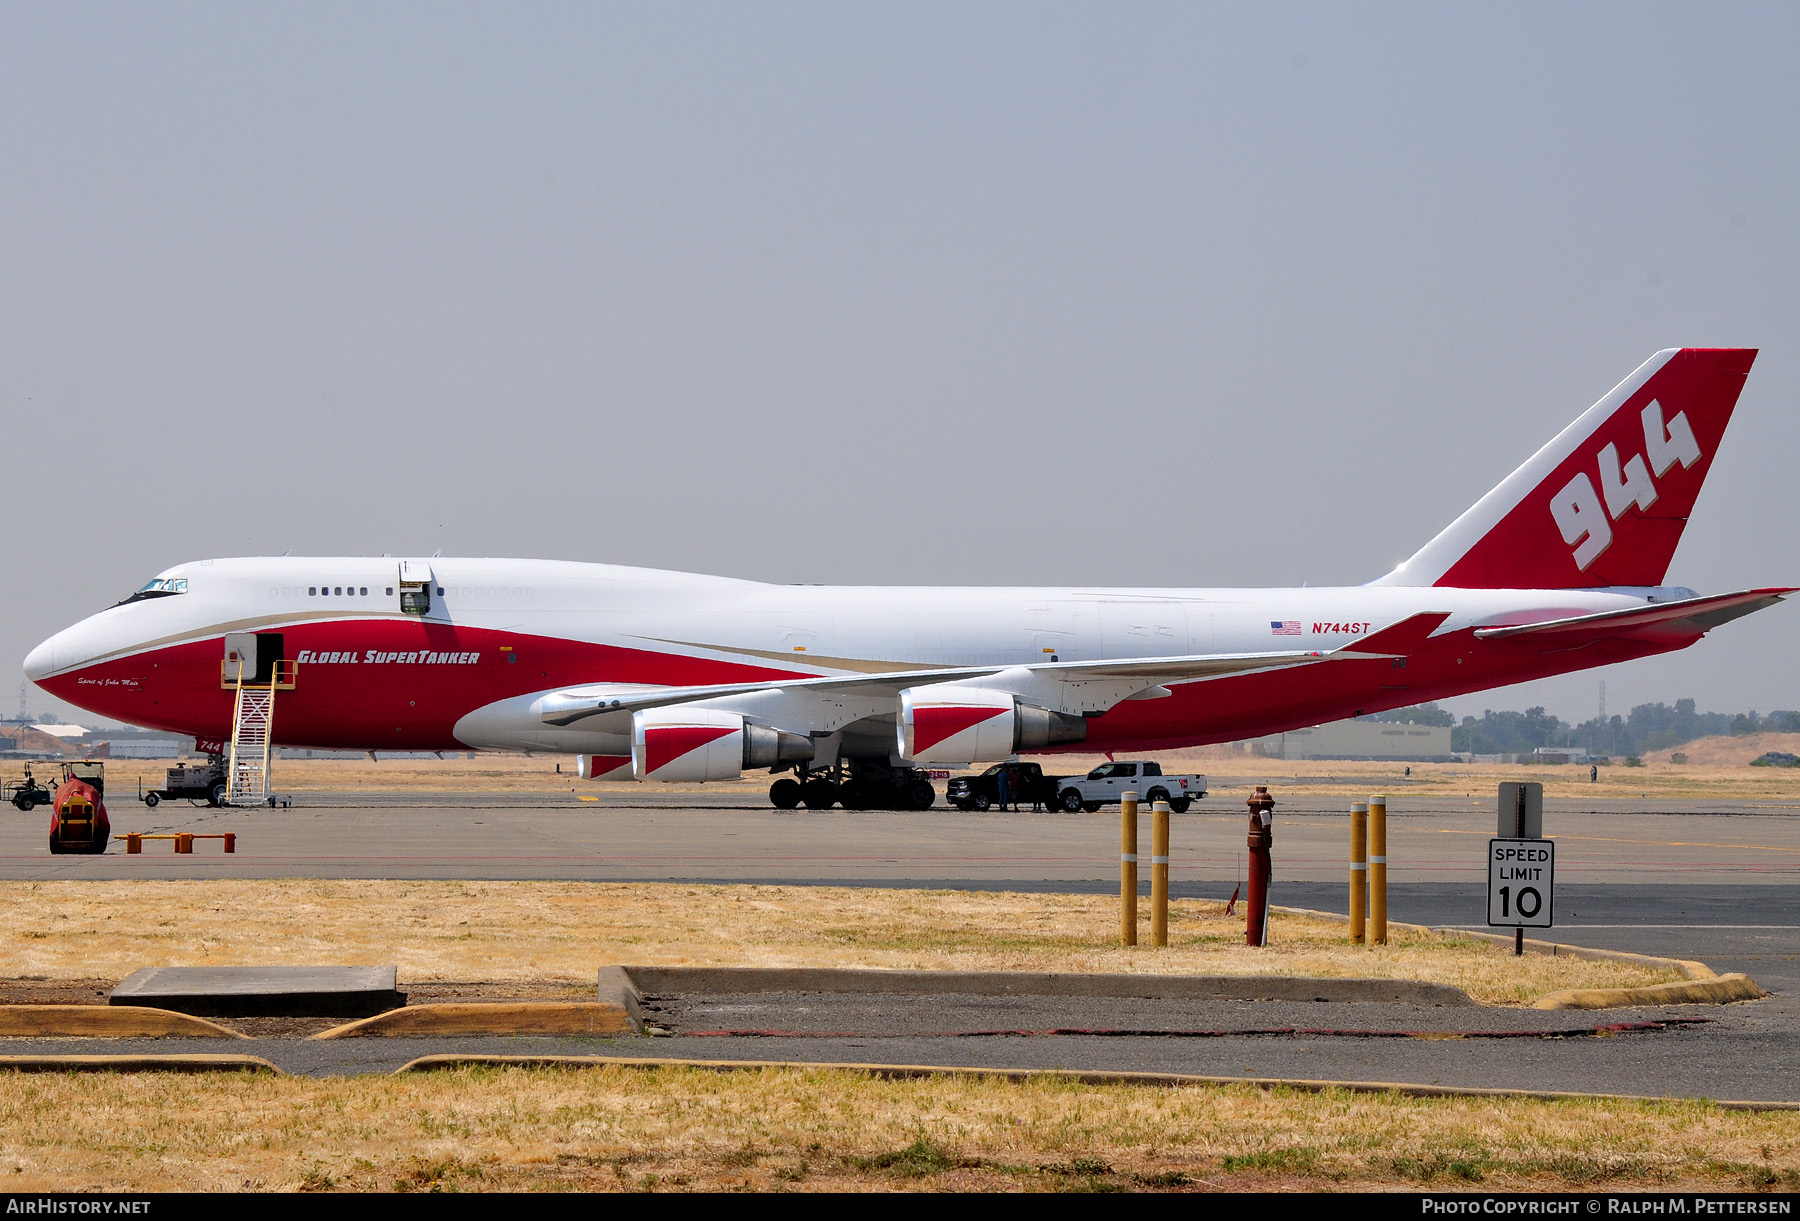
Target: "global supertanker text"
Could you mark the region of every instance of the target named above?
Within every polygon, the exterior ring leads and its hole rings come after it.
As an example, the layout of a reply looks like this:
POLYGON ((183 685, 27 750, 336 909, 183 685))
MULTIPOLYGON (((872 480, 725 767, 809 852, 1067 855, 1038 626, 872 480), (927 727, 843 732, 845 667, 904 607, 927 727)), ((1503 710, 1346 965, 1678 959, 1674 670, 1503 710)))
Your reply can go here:
POLYGON ((303 664, 390 664, 467 665, 478 664, 481 654, 477 652, 452 652, 418 651, 403 652, 367 650, 360 654, 353 651, 336 651, 302 650, 295 660, 303 664))

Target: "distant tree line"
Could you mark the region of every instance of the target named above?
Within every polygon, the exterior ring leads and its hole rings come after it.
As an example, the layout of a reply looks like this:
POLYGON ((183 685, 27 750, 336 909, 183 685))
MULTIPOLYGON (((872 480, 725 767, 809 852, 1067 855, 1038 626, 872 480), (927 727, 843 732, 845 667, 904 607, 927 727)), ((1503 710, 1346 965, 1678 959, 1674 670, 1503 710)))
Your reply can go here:
POLYGON ((1754 710, 1744 713, 1699 713, 1693 699, 1678 699, 1672 708, 1661 702, 1637 705, 1626 716, 1596 717, 1575 725, 1548 714, 1541 705, 1521 712, 1485 710, 1481 717, 1465 716, 1459 725, 1450 712, 1431 703, 1364 716, 1362 720, 1452 727, 1451 749, 1458 753, 1489 754, 1525 754, 1542 747, 1566 747, 1598 755, 1630 756, 1671 748, 1699 738, 1728 735, 1739 736, 1765 732, 1800 732, 1800 711, 1780 710, 1761 716, 1754 710))

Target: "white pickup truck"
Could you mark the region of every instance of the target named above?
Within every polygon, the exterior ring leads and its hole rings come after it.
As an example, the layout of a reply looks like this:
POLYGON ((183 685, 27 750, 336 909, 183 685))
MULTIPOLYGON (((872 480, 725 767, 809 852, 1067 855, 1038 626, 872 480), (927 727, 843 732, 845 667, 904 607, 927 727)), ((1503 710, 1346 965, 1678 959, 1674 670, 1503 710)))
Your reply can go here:
POLYGON ((1067 812, 1096 812, 1102 805, 1119 803, 1125 791, 1134 791, 1145 805, 1160 800, 1167 800, 1173 813, 1186 812, 1192 801, 1206 796, 1207 777, 1203 775, 1164 775, 1160 763, 1153 761, 1117 761, 1102 764, 1083 777, 1066 777, 1059 780, 1057 803, 1067 812))

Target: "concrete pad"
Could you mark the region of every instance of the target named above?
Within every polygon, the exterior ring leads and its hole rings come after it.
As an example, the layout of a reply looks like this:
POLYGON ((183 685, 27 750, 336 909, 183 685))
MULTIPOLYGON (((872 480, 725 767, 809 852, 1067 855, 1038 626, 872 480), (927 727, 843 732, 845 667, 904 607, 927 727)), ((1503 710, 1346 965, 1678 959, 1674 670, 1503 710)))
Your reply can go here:
POLYGON ((116 986, 108 998, 111 1005, 152 1006, 184 1013, 211 1016, 369 1016, 405 1005, 406 996, 397 989, 397 968, 389 966, 157 967, 139 969, 116 986))
POLYGON ((129 1038, 168 1037, 245 1038, 242 1034, 197 1017, 153 1007, 114 1008, 95 1005, 47 1005, 27 1004, 0 1006, 0 1037, 26 1038, 41 1037, 80 1038, 85 1037, 129 1038))
POLYGON ((632 1021, 623 1005, 591 1002, 445 1002, 396 1009, 322 1032, 311 1038, 475 1036, 543 1035, 569 1037, 610 1037, 635 1033, 632 1021))

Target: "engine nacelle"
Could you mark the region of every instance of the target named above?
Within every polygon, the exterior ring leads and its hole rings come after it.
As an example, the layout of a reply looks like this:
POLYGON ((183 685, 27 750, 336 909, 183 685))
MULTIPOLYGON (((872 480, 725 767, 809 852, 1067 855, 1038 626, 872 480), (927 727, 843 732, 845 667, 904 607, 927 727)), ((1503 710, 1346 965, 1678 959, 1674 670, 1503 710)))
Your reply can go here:
POLYGON ((1086 735, 1085 719, 1022 703, 1010 692, 955 686, 927 686, 903 690, 899 696, 898 739, 899 756, 917 763, 999 760, 1017 752, 1082 741, 1086 735))
POLYGON ((635 779, 631 755, 577 755, 577 771, 580 778, 586 780, 627 781, 635 779))
POLYGON ((636 779, 666 782, 697 782, 736 779, 744 769, 773 767, 783 763, 804 762, 812 758, 815 750, 809 737, 746 722, 742 714, 676 706, 640 711, 633 715, 631 770, 636 779))

